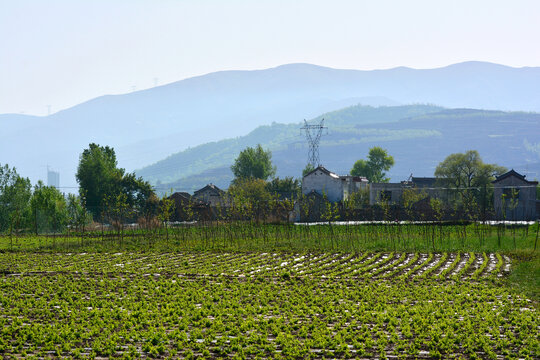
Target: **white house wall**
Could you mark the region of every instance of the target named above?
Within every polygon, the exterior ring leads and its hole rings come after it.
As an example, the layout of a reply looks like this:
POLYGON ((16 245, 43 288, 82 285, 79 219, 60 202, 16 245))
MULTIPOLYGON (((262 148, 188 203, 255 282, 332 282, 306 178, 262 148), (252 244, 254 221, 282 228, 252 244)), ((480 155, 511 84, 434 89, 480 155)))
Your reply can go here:
POLYGON ((313 189, 321 195, 325 194, 328 200, 332 202, 335 202, 343 200, 343 182, 338 176, 337 178, 324 172, 320 170, 317 170, 303 178, 302 185, 302 193, 305 195, 309 194, 313 189))

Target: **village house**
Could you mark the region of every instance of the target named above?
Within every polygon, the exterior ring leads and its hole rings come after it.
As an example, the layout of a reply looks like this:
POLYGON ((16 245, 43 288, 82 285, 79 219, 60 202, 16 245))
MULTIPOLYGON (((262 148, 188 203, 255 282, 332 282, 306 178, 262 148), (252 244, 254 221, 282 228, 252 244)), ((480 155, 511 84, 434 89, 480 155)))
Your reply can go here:
POLYGON ((411 176, 409 180, 396 183, 374 183, 370 184, 370 206, 385 200, 390 204, 400 204, 402 197, 404 189, 415 189, 427 195, 431 198, 445 199, 447 196, 444 189, 438 186, 436 177, 415 177, 411 176))
POLYGON ((351 195, 359 190, 367 188, 368 181, 366 177, 350 176, 340 176, 328 170, 322 166, 319 166, 304 176, 302 180, 302 193, 306 196, 314 191, 320 195, 325 196, 328 201, 333 202, 337 202, 345 200, 351 195))
POLYGON ((536 199, 536 188, 538 185, 538 181, 529 181, 525 179, 525 175, 521 175, 512 169, 504 174, 497 177, 492 183, 494 187, 494 206, 497 219, 504 220, 534 220, 538 218, 537 208, 539 203, 536 199))
POLYGON ((390 204, 398 204, 401 200, 402 195, 405 188, 413 187, 406 182, 402 182, 398 183, 370 183, 370 206, 384 201, 390 204))
POLYGON ((208 204, 212 207, 221 206, 225 206, 226 201, 225 200, 225 191, 222 190, 215 185, 211 183, 194 192, 193 197, 194 198, 208 204))
POLYGON ((187 192, 175 192, 168 198, 173 200, 174 205, 173 212, 171 216, 170 220, 175 221, 186 221, 208 219, 210 216, 210 209, 209 205, 202 201, 196 199, 187 192))

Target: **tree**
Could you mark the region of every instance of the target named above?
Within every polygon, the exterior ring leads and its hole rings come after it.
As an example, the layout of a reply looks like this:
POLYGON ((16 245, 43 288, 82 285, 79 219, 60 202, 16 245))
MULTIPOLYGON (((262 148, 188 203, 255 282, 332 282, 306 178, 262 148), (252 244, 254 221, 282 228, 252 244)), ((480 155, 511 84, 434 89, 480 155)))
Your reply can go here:
POLYGON ((228 194, 234 205, 234 209, 240 217, 251 219, 262 219, 268 212, 269 208, 269 204, 272 198, 270 193, 267 188, 267 184, 264 180, 255 178, 248 178, 246 179, 241 179, 233 183, 228 190, 228 194))
MULTIPOLYGON (((495 177, 507 171, 505 167, 499 166, 495 164, 487 164, 483 162, 477 150, 470 150, 464 153, 455 153, 448 156, 436 167, 435 175, 441 185, 449 187, 456 195, 454 201, 459 202, 464 206, 469 207, 477 206, 479 204, 485 208, 492 198, 490 195, 492 187, 491 184, 495 177)), ((466 210, 472 215, 473 209, 466 210)))
POLYGON ((139 212, 143 211, 147 205, 147 202, 152 201, 150 198, 154 193, 152 186, 148 182, 144 181, 141 177, 137 178, 134 173, 126 173, 121 179, 119 185, 119 190, 121 194, 126 194, 126 202, 129 207, 139 212))
POLYGON ((347 198, 343 200, 343 208, 346 212, 349 219, 354 219, 355 214, 356 210, 363 208, 369 204, 369 190, 366 188, 362 189, 362 188, 350 194, 347 198))
POLYGON ((260 179, 265 180, 275 175, 276 169, 272 164, 271 159, 271 152, 263 150, 262 146, 259 144, 254 148, 248 147, 239 154, 231 168, 232 171, 235 177, 235 181, 239 179, 260 179))
POLYGON ((355 162, 350 172, 352 176, 363 176, 367 178, 371 181, 372 176, 371 173, 371 169, 370 169, 367 161, 363 159, 360 159, 355 162))
POLYGON ((45 186, 41 180, 35 185, 30 204, 35 234, 37 235, 39 231, 59 231, 63 229, 68 220, 68 214, 66 201, 63 195, 59 190, 52 186, 45 186))
POLYGON ((470 150, 464 153, 456 153, 450 155, 436 167, 435 176, 440 179, 443 184, 459 189, 464 188, 478 187, 490 184, 495 177, 507 171, 504 167, 493 164, 484 164, 477 150, 470 150))
POLYGON ((292 198, 296 198, 301 189, 301 185, 298 179, 294 179, 293 177, 286 177, 282 179, 278 177, 273 179, 265 185, 267 189, 271 194, 281 197, 292 198))
POLYGON ((125 173, 124 168, 117 168, 117 162, 115 152, 113 148, 107 146, 103 147, 93 143, 92 142, 87 150, 86 148, 80 156, 76 177, 80 187, 80 194, 85 197, 87 209, 96 217, 101 217, 106 205, 115 206, 114 202, 118 199, 131 209, 140 210, 153 193, 153 190, 150 184, 141 178, 137 178, 134 173, 125 173))
POLYGON ((315 169, 315 167, 310 163, 309 162, 303 170, 302 173, 302 177, 304 177, 309 173, 315 169))
POLYGON ((67 205, 68 222, 71 228, 78 232, 80 231, 84 234, 85 225, 91 222, 91 215, 87 211, 84 205, 84 197, 80 197, 73 194, 68 194, 67 205))
POLYGON ((80 195, 86 194, 86 208, 97 217, 101 215, 104 208, 106 198, 116 191, 116 187, 123 174, 117 167, 117 161, 114 149, 107 146, 103 147, 91 142, 88 149, 85 149, 80 156, 76 177, 80 187, 80 195))
POLYGON ((107 196, 104 203, 105 204, 105 208, 104 212, 109 222, 123 236, 124 224, 128 218, 130 218, 134 209, 128 203, 128 197, 126 193, 122 192, 111 196, 107 196))
POLYGON ((14 229, 19 229, 27 223, 30 216, 30 210, 29 203, 32 194, 30 180, 19 176, 15 168, 10 168, 7 164, 0 168, 0 231, 4 231, 9 228, 11 234, 14 229))
POLYGON ((15 168, 10 168, 7 164, 0 167, 0 231, 6 230, 9 226, 10 222, 10 208, 11 200, 9 196, 11 195, 11 188, 19 176, 18 175, 15 168))
MULTIPOLYGON (((166 232, 166 236, 167 242, 169 238, 168 229, 168 223, 175 209, 175 201, 169 195, 165 194, 159 203, 158 218, 163 224, 165 228, 166 232)), ((172 196, 172 189, 171 194, 172 196)))
POLYGON ((377 146, 369 149, 368 159, 366 160, 361 159, 355 162, 350 173, 354 176, 365 176, 370 182, 375 183, 388 182, 390 178, 386 178, 386 173, 394 164, 394 160, 392 156, 388 155, 387 150, 377 146))
POLYGON ((407 188, 403 190, 401 197, 401 204, 405 210, 406 213, 410 220, 415 220, 414 205, 421 200, 425 199, 428 195, 418 189, 414 188, 407 188))
POLYGON ((138 219, 139 225, 145 228, 151 229, 156 225, 155 220, 157 220, 160 208, 160 201, 158 197, 153 193, 148 198, 144 204, 143 208, 141 210, 141 218, 138 219))

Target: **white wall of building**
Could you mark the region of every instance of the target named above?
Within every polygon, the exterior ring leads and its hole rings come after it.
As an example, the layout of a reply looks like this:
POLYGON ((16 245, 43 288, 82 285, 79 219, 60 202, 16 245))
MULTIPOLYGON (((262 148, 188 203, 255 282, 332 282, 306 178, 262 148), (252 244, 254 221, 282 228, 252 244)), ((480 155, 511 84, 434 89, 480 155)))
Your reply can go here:
POLYGON ((344 192, 343 187, 345 182, 338 175, 331 173, 329 174, 320 169, 317 169, 310 174, 303 178, 302 185, 302 192, 305 196, 314 190, 322 195, 325 194, 328 200, 332 202, 342 201, 344 192))

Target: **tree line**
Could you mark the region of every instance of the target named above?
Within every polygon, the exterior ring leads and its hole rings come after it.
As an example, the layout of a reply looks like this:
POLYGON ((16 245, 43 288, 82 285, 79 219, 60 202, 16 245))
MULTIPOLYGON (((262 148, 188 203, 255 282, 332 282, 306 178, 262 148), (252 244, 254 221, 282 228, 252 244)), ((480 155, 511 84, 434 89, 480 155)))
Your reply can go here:
POLYGON ((15 169, 6 164, 0 167, 0 233, 16 234, 22 230, 36 232, 54 232, 63 230, 68 223, 75 227, 82 226, 88 222, 90 217, 79 197, 71 193, 67 197, 54 187, 45 185, 40 180, 33 188, 29 179, 21 176, 15 169))
MULTIPOLYGON (((0 233, 35 232, 58 232, 68 227, 79 231, 93 221, 122 227, 126 221, 135 222, 142 219, 146 225, 170 221, 173 205, 168 195, 159 199, 150 183, 118 166, 114 148, 92 144, 80 154, 76 177, 79 187, 79 194, 64 194, 54 187, 44 185, 40 180, 34 187, 28 179, 18 174, 15 168, 6 165, 0 166, 0 233)), ((235 176, 226 194, 232 205, 229 215, 236 211, 236 217, 259 217, 274 211, 285 213, 293 210, 295 200, 301 199, 301 181, 293 177, 275 178, 276 168, 271 159, 273 154, 259 145, 242 150, 230 168, 235 176), (273 209, 269 204, 277 205, 273 209)), ((452 198, 445 205, 438 199, 431 199, 431 207, 438 212, 443 206, 468 209, 488 206, 485 199, 491 199, 493 192, 491 182, 495 177, 505 172, 506 168, 493 164, 485 164, 476 150, 471 150, 464 153, 451 154, 436 167, 437 186, 452 189, 452 198)), ((365 176, 371 182, 389 182, 386 172, 394 165, 394 159, 382 147, 372 147, 366 158, 355 162, 350 172, 354 176, 365 176)), ((409 189, 404 191, 401 206, 409 211, 413 204, 428 196, 420 190, 409 189)), ((341 207, 353 209, 368 205, 369 196, 364 190, 352 195, 341 207)), ((337 219, 337 205, 327 204, 323 212, 328 219, 337 219)), ((315 168, 311 163, 303 171, 304 175, 315 168)))
MULTIPOLYGON (((170 221, 174 205, 167 194, 160 199, 149 182, 119 167, 114 148, 91 143, 80 155, 76 176, 79 187, 79 194, 64 194, 53 186, 47 186, 41 181, 32 187, 30 180, 18 174, 16 169, 7 165, 0 166, 0 233, 16 234, 20 232, 49 233, 59 232, 68 228, 80 231, 93 222, 108 223, 118 228, 123 228, 125 222, 142 222, 146 227, 170 221)), ((271 163, 271 154, 259 145, 254 148, 248 148, 241 152, 232 167, 236 177, 228 190, 228 196, 235 199, 237 204, 260 204, 276 199, 272 194, 287 198, 296 196, 300 190, 300 182, 293 177, 267 179, 275 174, 276 168, 271 163)))

